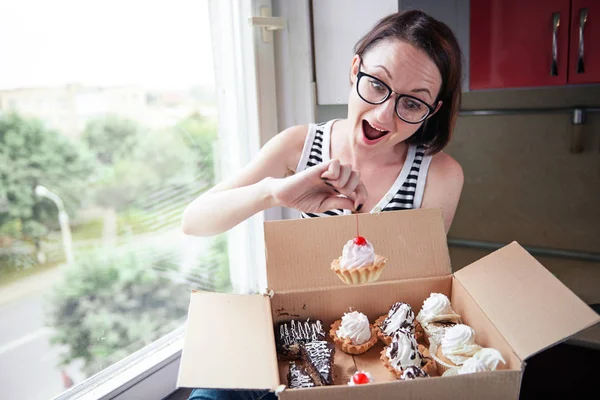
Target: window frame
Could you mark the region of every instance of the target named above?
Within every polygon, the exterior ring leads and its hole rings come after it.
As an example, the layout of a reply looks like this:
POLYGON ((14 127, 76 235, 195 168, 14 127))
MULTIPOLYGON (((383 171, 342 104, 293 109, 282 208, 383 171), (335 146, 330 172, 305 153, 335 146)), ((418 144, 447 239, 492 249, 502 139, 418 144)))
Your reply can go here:
MULTIPOLYGON (((229 159, 237 159, 237 164, 221 163, 220 178, 224 178, 250 161, 265 143, 285 127, 313 122, 316 111, 316 95, 312 62, 310 0, 296 0, 292 2, 281 0, 239 0, 235 1, 209 0, 209 5, 212 37, 218 32, 218 41, 213 39, 213 55, 215 62, 215 79, 217 87, 221 84, 228 86, 219 93, 219 146, 228 150, 229 159), (248 26, 249 15, 259 15, 261 7, 272 7, 273 13, 287 20, 287 29, 276 31, 274 43, 261 43, 260 28, 254 26, 252 35, 248 35, 244 28, 248 26), (219 44, 225 42, 233 44, 228 52, 219 44), (222 67, 227 64, 235 66, 235 71, 227 71, 222 67), (227 115, 222 115, 221 110, 227 110, 227 115), (228 79, 233 74, 237 79, 228 79), (235 132, 228 136, 226 132, 235 132)), ((185 327, 181 327, 55 397, 54 400, 78 399, 163 399, 177 390, 177 380, 185 327)), ((229 243, 243 243, 239 246, 229 246, 231 256, 245 265, 241 269, 247 273, 239 278, 250 283, 235 289, 239 293, 259 291, 266 287, 266 277, 262 226, 264 221, 297 217, 292 210, 277 208, 260 213, 230 231, 228 235, 229 243)))

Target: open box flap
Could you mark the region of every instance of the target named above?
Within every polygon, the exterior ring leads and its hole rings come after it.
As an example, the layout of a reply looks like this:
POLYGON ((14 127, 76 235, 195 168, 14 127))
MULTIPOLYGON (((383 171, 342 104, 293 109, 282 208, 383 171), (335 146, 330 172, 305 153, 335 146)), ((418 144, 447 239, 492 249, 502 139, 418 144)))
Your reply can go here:
POLYGON ((439 209, 420 209, 385 212, 380 214, 364 214, 317 218, 265 222, 265 240, 268 287, 276 292, 341 286, 345 285, 330 268, 332 261, 341 256, 342 250, 347 241, 357 236, 357 217, 359 234, 372 243, 375 253, 389 258, 387 264, 378 281, 392 281, 406 279, 449 275, 451 271, 443 220, 439 209))
POLYGON ((600 321, 600 317, 588 306, 517 243, 513 242, 460 270, 455 273, 455 277, 459 280, 513 348, 517 355, 523 360, 539 352, 600 321))
POLYGON ((265 389, 274 390, 279 384, 279 379, 270 302, 270 298, 259 295, 237 295, 196 291, 192 292, 178 379, 178 387, 201 388, 254 389, 265 389))

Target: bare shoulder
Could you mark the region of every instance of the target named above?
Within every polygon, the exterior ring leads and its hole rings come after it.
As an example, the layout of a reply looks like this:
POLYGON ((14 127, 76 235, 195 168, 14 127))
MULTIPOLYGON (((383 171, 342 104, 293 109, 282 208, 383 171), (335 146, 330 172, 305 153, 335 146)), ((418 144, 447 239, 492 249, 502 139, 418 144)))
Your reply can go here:
POLYGON ((289 175, 294 170, 301 155, 304 141, 308 131, 308 125, 299 125, 287 129, 277 134, 265 143, 260 150, 257 156, 247 165, 231 177, 213 187, 210 191, 213 192, 223 191, 256 183, 267 177, 282 178, 289 175))
POLYGON ((449 155, 443 152, 439 152, 433 156, 431 162, 428 173, 423 200, 421 208, 439 208, 442 212, 447 234, 453 221, 464 183, 464 175, 461 165, 453 158, 449 155))
POLYGON ((284 139, 290 142, 298 144, 303 145, 306 137, 308 133, 309 125, 297 125, 288 128, 282 131, 277 135, 284 139))
POLYGON ((453 184, 462 186, 464 179, 463 171, 461 165, 451 156, 444 152, 439 152, 433 156, 431 162, 428 173, 429 177, 437 181, 438 180, 453 184))
POLYGON ((265 144, 262 151, 271 154, 275 153, 278 154, 283 155, 287 169, 293 171, 296 167, 301 155, 309 128, 309 125, 296 125, 282 131, 276 135, 265 144))

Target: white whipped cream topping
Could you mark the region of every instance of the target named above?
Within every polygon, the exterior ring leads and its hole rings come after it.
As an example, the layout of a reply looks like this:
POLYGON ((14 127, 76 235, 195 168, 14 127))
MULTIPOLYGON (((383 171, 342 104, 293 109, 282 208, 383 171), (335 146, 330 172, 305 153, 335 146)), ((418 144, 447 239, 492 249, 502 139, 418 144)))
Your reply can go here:
POLYGON ((360 345, 368 341, 371 337, 370 325, 366 315, 357 311, 354 311, 349 313, 345 313, 341 320, 342 320, 340 327, 336 332, 338 337, 344 339, 349 338, 354 345, 360 345))
POLYGON ((420 367, 421 365, 421 355, 418 350, 418 345, 414 336, 408 329, 400 329, 394 333, 392 342, 386 349, 386 354, 390 361, 391 366, 399 371, 401 371, 408 366, 412 365, 420 367))
POLYGON ((461 365, 469 358, 479 351, 481 347, 475 343, 475 331, 470 327, 463 324, 458 324, 447 329, 441 342, 443 354, 456 365, 461 365))
POLYGON ((466 360, 458 371, 458 374, 466 374, 480 372, 489 371, 489 370, 483 362, 477 359, 473 358, 470 358, 466 360))
POLYGON ((432 293, 424 302, 422 307, 417 316, 417 320, 424 326, 429 323, 439 321, 448 321, 459 322, 460 316, 453 311, 450 301, 444 294, 438 293, 432 293))
POLYGON ((440 322, 435 322, 422 326, 429 336, 429 341, 438 344, 440 343, 444 335, 446 330, 453 325, 449 325, 447 326, 440 322))
POLYGON ((415 328, 413 327, 414 320, 414 313, 411 308, 409 304, 401 302, 397 302, 389 310, 387 318, 383 321, 382 325, 383 331, 386 335, 391 336, 395 332, 402 327, 408 327, 411 329, 415 328))
POLYGON ((484 363, 487 368, 492 371, 496 370, 499 363, 501 362, 506 365, 506 363, 501 354, 498 350, 491 348, 483 348, 473 355, 473 358, 479 360, 484 363))
POLYGON ((350 240, 344 245, 340 262, 340 269, 354 269, 373 264, 374 263, 375 255, 373 247, 369 241, 365 239, 367 244, 361 245, 355 244, 353 240, 350 240))

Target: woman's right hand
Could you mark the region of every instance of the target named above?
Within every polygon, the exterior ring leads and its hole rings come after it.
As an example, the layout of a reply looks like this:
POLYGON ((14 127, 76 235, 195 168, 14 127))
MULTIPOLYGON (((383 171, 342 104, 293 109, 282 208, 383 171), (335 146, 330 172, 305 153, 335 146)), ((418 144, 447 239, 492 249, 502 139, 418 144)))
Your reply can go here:
POLYGON ((334 209, 347 209, 359 211, 367 198, 367 192, 358 173, 348 165, 342 165, 336 160, 321 163, 290 176, 285 177, 297 165, 302 152, 309 126, 295 126, 278 134, 263 146, 257 157, 237 174, 194 199, 185 209, 182 220, 182 229, 185 234, 199 236, 211 236, 227 231, 258 212, 272 207, 283 206, 306 212, 322 212, 334 209))
POLYGON ((318 213, 334 209, 347 209, 360 211, 368 196, 367 191, 360 178, 360 174, 349 165, 340 164, 339 160, 333 160, 321 163, 286 178, 270 180, 271 189, 270 190, 276 204, 308 213, 318 213))

